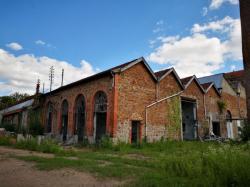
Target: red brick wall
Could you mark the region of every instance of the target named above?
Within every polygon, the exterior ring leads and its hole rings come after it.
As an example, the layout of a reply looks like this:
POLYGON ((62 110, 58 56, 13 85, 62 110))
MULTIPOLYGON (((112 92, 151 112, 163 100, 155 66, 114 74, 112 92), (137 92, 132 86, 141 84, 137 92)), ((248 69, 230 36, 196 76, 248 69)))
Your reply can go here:
POLYGON ((155 81, 152 76, 146 68, 142 63, 139 63, 134 66, 128 69, 120 74, 118 80, 118 93, 117 120, 118 126, 117 139, 121 141, 125 141, 130 142, 131 124, 131 120, 137 120, 141 121, 142 136, 144 136, 145 114, 145 107, 150 104, 154 101, 156 96, 155 88, 155 81))
POLYGON ((220 123, 220 133, 222 137, 226 137, 227 136, 227 132, 226 125, 224 121, 224 119, 220 112, 218 105, 218 101, 222 100, 221 99, 221 96, 218 95, 214 87, 213 87, 209 89, 209 90, 205 95, 205 100, 206 114, 208 118, 210 114, 211 116, 212 114, 211 124, 208 124, 209 131, 208 132, 212 129, 209 128, 212 128, 212 121, 216 121, 220 123))
POLYGON ((178 82, 177 81, 174 75, 174 73, 171 73, 165 77, 158 83, 158 99, 165 98, 163 97, 169 96, 176 93, 180 92, 182 89, 178 82))
MULTIPOLYGON (((44 117, 46 117, 47 107, 46 107, 49 101, 53 103, 54 110, 53 117, 52 132, 59 135, 61 128, 61 108, 63 100, 67 100, 69 105, 68 112, 69 110, 68 117, 68 134, 69 136, 73 135, 74 129, 74 108, 76 99, 81 93, 85 97, 86 117, 86 130, 87 136, 93 136, 93 132, 94 106, 94 99, 96 92, 100 91, 104 91, 106 94, 108 99, 107 120, 107 132, 112 135, 113 121, 114 115, 111 115, 114 113, 113 108, 113 93, 112 82, 113 84, 112 75, 95 80, 67 89, 46 97, 44 104, 44 117)), ((46 119, 44 119, 44 124, 46 124, 46 119)))
MULTIPOLYGON (((181 124, 179 124, 179 128, 176 130, 179 132, 173 131, 171 129, 171 124, 172 126, 170 119, 171 119, 170 112, 172 110, 176 107, 180 108, 180 102, 176 103, 172 103, 173 99, 168 99, 153 106, 148 109, 148 125, 149 127, 148 132, 148 136, 153 136, 147 138, 154 140, 159 140, 162 136, 163 138, 176 139, 181 139, 181 124), (177 103, 177 106, 172 106, 172 104, 176 105, 177 103)), ((170 96, 179 92, 183 89, 182 88, 178 83, 173 73, 171 73, 165 77, 159 82, 157 86, 158 90, 157 92, 158 94, 157 98, 159 100, 168 96, 170 96)), ((178 101, 180 99, 178 95, 177 97, 178 101)))

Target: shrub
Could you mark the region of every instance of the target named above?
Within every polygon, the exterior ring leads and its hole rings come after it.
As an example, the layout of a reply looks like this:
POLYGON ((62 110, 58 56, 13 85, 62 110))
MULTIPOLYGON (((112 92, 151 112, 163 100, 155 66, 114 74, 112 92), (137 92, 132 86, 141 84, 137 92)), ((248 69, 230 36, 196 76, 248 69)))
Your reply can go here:
POLYGON ((16 125, 14 124, 6 123, 2 123, 4 124, 0 124, 0 128, 4 128, 6 131, 12 132, 16 132, 16 125))
POLYGON ((33 135, 31 136, 43 135, 44 129, 41 123, 40 118, 40 112, 38 111, 29 111, 30 119, 29 125, 28 126, 28 130, 29 134, 33 135))
POLYGON ((32 136, 43 135, 44 129, 40 122, 35 122, 37 123, 32 122, 34 123, 30 123, 29 128, 29 132, 32 136))
POLYGON ((3 136, 4 137, 0 137, 0 145, 7 146, 12 145, 12 141, 11 137, 7 137, 3 136))
POLYGON ((22 140, 18 141, 15 145, 16 148, 21 149, 25 149, 33 151, 36 151, 38 146, 37 141, 35 138, 30 138, 32 139, 22 140))
POLYGON ((250 123, 245 122, 241 131, 241 137, 242 141, 249 141, 250 139, 250 123))
POLYGON ((224 113, 223 112, 226 108, 226 103, 224 101, 220 100, 217 102, 217 104, 219 108, 220 113, 224 113))
POLYGON ((111 138, 109 136, 105 135, 106 136, 102 136, 101 140, 96 145, 101 148, 112 148, 113 147, 113 143, 111 138))
POLYGON ((58 145, 57 145, 55 141, 49 140, 45 140, 39 145, 38 146, 38 150, 36 150, 41 152, 48 153, 59 153, 63 151, 63 149, 58 145))
POLYGON ((51 140, 45 140, 40 143, 42 144, 38 144, 36 138, 30 138, 32 139, 22 140, 20 141, 15 144, 15 147, 20 149, 24 149, 33 151, 37 151, 47 153, 59 153, 63 151, 63 149, 53 141, 51 140))

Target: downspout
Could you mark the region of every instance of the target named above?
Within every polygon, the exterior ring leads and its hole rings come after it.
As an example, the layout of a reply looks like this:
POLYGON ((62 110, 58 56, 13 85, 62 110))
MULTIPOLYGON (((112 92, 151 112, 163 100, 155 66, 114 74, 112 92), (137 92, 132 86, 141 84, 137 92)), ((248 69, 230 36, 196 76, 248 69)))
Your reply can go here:
POLYGON ((181 91, 177 93, 170 96, 168 96, 164 98, 150 104, 151 105, 146 106, 145 113, 145 138, 147 138, 147 122, 148 118, 147 120, 148 116, 147 117, 148 114, 147 109, 148 109, 153 106, 161 102, 166 100, 177 96, 181 94, 183 91, 181 91))
POLYGON ((207 114, 206 103, 206 97, 204 93, 203 98, 204 108, 204 112, 205 118, 207 118, 207 114))

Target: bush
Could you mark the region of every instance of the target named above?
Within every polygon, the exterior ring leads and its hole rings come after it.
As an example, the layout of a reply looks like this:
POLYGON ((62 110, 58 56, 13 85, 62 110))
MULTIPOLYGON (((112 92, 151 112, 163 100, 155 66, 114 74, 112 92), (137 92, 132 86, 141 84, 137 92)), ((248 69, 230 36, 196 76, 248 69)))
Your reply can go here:
POLYGON ((24 149, 33 151, 37 151, 47 153, 59 153, 63 151, 63 149, 53 141, 51 140, 45 140, 40 144, 37 143, 37 139, 35 138, 30 138, 32 139, 24 140, 20 141, 15 144, 15 147, 19 149, 24 149))
POLYGON ((16 132, 16 125, 14 124, 6 123, 2 123, 4 124, 0 124, 0 128, 4 128, 6 131, 12 132, 16 132))
POLYGON ((242 141, 249 141, 250 139, 250 123, 245 122, 242 129, 241 133, 241 137, 242 141))
POLYGON ((95 144, 99 147, 102 148, 112 148, 113 147, 113 143, 111 138, 109 136, 105 135, 106 136, 103 136, 99 142, 100 143, 95 144))
POLYGON ((40 122, 33 122, 29 124, 29 132, 32 136, 43 135, 44 129, 40 122))
POLYGON ((12 141, 11 137, 7 137, 3 136, 4 137, 0 137, 0 145, 7 146, 12 145, 12 141))

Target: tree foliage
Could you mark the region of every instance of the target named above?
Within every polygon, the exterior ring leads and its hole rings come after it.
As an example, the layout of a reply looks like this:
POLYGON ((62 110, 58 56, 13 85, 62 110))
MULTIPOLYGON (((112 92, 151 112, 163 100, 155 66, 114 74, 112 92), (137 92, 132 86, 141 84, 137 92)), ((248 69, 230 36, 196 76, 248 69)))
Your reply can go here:
POLYGON ((18 92, 16 92, 8 96, 1 96, 0 99, 0 110, 12 105, 19 101, 20 101, 27 98, 28 97, 30 96, 26 93, 23 94, 18 92))

